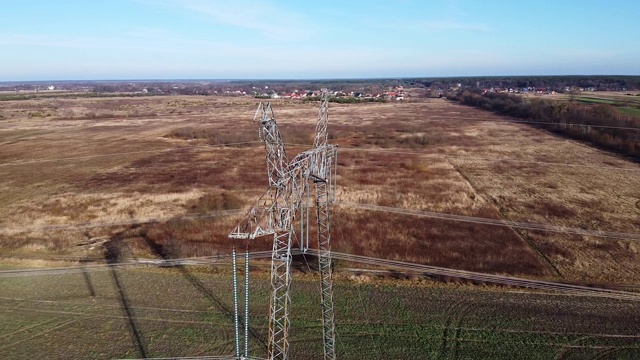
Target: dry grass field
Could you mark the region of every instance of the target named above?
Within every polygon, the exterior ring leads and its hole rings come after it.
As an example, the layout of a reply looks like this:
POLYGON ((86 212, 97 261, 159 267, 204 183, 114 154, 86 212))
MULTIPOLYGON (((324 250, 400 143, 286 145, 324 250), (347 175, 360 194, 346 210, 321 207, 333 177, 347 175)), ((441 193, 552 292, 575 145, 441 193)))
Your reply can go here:
MULTIPOLYGON (((144 98, 48 99, 0 102, 0 253, 7 257, 43 257, 51 255, 97 258, 108 256, 201 256, 228 252, 232 243, 225 237, 240 216, 179 220, 182 215, 248 207, 266 187, 264 151, 257 139, 257 126, 251 122, 258 101, 245 98, 163 96, 144 98), (52 228, 77 222, 104 225, 76 228, 52 228), (108 224, 163 219, 159 222, 129 225, 108 224)), ((524 124, 509 123, 506 118, 439 99, 386 103, 330 104, 330 141, 339 145, 337 199, 344 203, 354 202, 417 210, 626 233, 640 233, 640 165, 524 124)), ((637 285, 640 281, 640 245, 637 241, 562 234, 356 210, 343 206, 334 208, 332 241, 337 251, 478 271, 590 283, 620 283, 637 285)), ((279 100, 273 102, 275 114, 291 158, 311 142, 319 103, 279 100)), ((254 250, 271 248, 268 239, 252 244, 254 250)))

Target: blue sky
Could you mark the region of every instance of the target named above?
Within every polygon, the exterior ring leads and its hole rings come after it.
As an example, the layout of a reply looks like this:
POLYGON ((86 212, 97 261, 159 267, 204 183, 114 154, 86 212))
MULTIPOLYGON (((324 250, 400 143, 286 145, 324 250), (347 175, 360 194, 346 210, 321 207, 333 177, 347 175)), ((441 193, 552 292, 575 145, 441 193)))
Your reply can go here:
POLYGON ((406 77, 506 75, 605 74, 640 75, 640 39, 638 27, 640 0, 542 0, 530 1, 508 0, 327 0, 323 1, 193 0, 21 0, 4 2, 0 15, 0 81, 114 79, 230 79, 406 77))

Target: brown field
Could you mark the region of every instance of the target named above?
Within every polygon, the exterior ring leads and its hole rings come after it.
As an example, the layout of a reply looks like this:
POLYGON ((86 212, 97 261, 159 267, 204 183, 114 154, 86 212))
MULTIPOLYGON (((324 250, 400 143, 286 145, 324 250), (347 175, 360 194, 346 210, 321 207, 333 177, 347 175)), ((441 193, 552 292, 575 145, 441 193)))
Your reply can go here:
MULTIPOLYGON (((238 220, 238 216, 129 225, 55 229, 49 226, 82 223, 107 224, 161 218, 178 218, 186 214, 248 207, 266 187, 264 150, 257 141, 257 126, 251 122, 258 101, 251 98, 193 97, 167 97, 88 99, 48 99, 0 102, 0 252, 6 257, 59 256, 92 257, 202 256, 228 252, 232 244, 225 236, 238 220)), ((357 202, 418 210, 627 233, 640 233, 640 165, 524 124, 507 123, 503 117, 437 99, 426 101, 330 105, 330 140, 339 145, 337 200, 341 202, 357 202)), ((636 241, 562 234, 363 211, 342 206, 334 208, 332 242, 337 251, 478 271, 581 282, 638 284, 640 280, 640 244, 636 241)), ((273 103, 275 113, 291 157, 311 143, 318 103, 281 100, 273 103)), ((269 239, 252 244, 253 250, 270 249, 269 239)))

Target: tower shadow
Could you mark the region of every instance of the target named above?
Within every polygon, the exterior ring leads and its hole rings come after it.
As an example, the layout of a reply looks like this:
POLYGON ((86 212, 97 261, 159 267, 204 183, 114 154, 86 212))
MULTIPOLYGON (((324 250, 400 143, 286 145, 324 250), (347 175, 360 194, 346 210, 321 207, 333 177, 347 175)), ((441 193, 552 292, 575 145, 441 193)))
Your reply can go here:
MULTIPOLYGON (((177 269, 186 280, 221 312, 222 312, 232 325, 234 322, 234 311, 231 306, 227 305, 223 300, 214 294, 211 290, 207 288, 203 282, 194 275, 183 265, 179 263, 175 263, 171 265, 177 269)), ((147 233, 144 232, 138 236, 144 239, 148 246, 156 255, 165 260, 170 260, 177 257, 177 251, 175 247, 167 246, 158 243, 149 237, 147 233)), ((249 333, 252 338, 257 341, 266 352, 268 348, 267 339, 262 336, 257 330, 249 326, 249 333)), ((244 320, 240 319, 240 326, 244 328, 244 320)))
POLYGON ((319 271, 318 258, 316 255, 306 254, 297 254, 292 256, 292 265, 291 263, 292 268, 305 274, 310 273, 316 273, 319 271))
POLYGON ((93 298, 97 297, 96 296, 95 288, 94 287, 88 272, 86 268, 83 263, 81 270, 85 283, 89 292, 89 295, 93 298))
MULTIPOLYGON (((110 240, 104 244, 105 250, 105 254, 104 255, 109 267, 109 271, 115 286, 118 292, 118 298, 123 312, 127 320, 127 324, 136 346, 142 358, 147 358, 147 352, 140 333, 134 319, 134 315, 123 285, 118 274, 117 267, 120 261, 123 257, 123 251, 125 235, 127 229, 112 236, 110 240)), ((91 291, 95 294, 92 290, 94 288, 90 287, 91 291)))

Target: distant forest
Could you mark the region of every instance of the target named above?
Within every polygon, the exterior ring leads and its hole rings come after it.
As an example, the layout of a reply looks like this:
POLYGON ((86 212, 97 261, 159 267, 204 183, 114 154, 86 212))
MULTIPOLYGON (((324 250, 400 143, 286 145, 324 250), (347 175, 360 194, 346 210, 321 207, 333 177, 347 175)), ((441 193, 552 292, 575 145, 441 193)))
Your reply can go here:
POLYGON ((521 96, 506 93, 484 92, 479 89, 468 89, 450 93, 448 98, 459 102, 463 104, 526 120, 534 125, 563 135, 572 138, 589 142, 599 147, 640 160, 640 118, 622 115, 613 106, 606 104, 583 105, 565 101, 553 101, 536 98, 526 99, 521 96))
POLYGON ((411 84, 418 84, 427 87, 437 86, 444 83, 444 87, 449 87, 453 84, 459 84, 463 87, 488 88, 496 87, 503 88, 543 88, 559 92, 563 92, 567 87, 586 88, 592 88, 598 91, 631 91, 640 90, 640 76, 517 76, 493 77, 468 77, 432 79, 405 79, 411 84))

